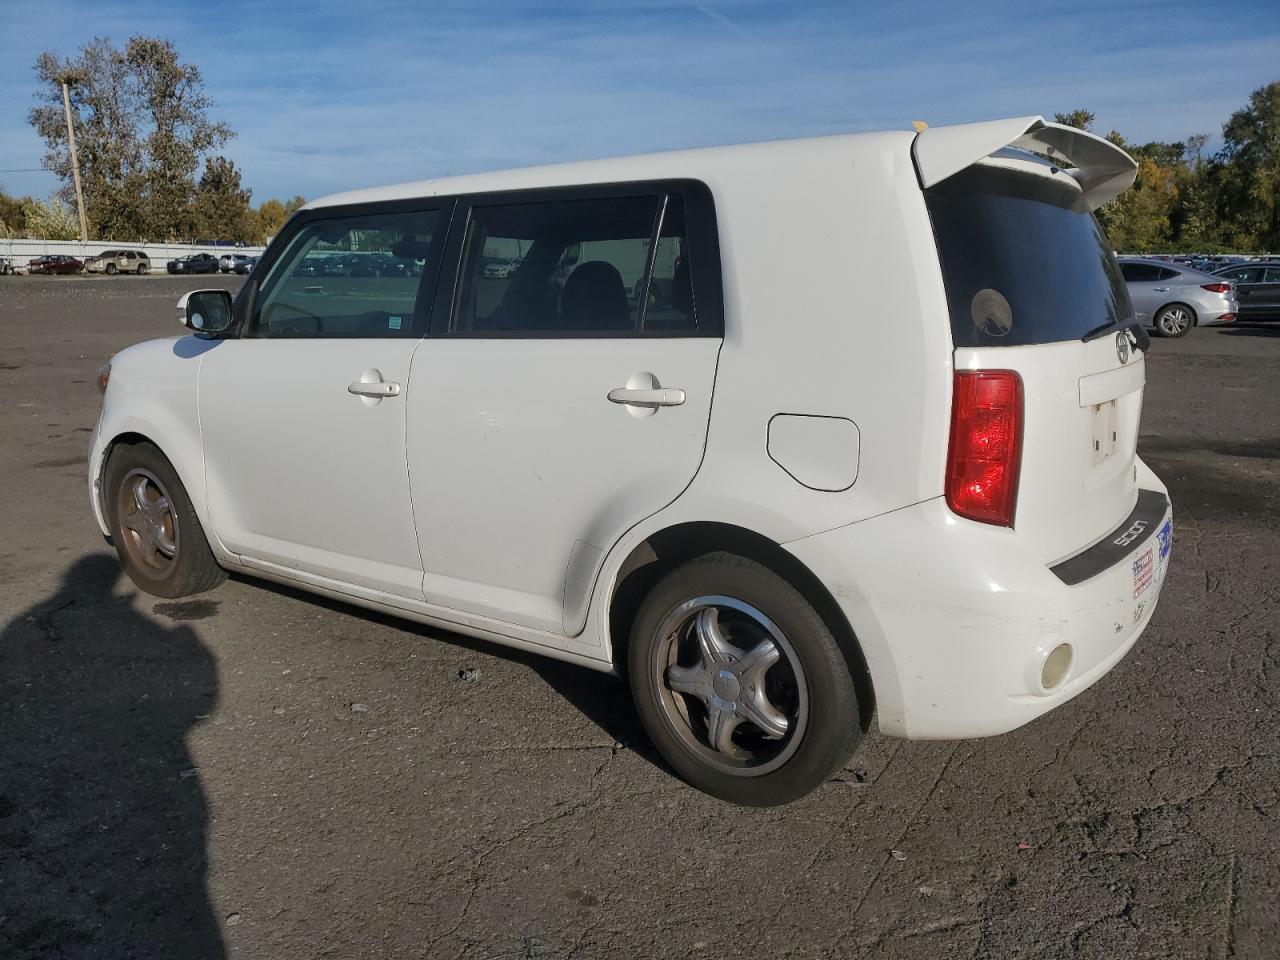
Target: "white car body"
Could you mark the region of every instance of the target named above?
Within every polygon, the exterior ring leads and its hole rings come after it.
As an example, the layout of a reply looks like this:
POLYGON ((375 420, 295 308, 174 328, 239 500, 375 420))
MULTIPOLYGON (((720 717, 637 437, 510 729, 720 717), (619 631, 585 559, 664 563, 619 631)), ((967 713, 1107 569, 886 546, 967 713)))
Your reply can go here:
POLYGON ((219 564, 347 601, 606 671, 617 668, 611 611, 619 583, 655 538, 676 534, 752 537, 820 583, 861 647, 883 733, 914 738, 959 738, 1005 732, 1070 699, 1110 669, 1137 640, 1152 616, 1167 565, 1171 512, 1164 487, 1135 454, 1146 362, 1128 334, 1023 346, 956 346, 935 236, 922 190, 976 164, 1029 166, 1005 150, 1011 145, 1070 160, 1076 171, 1035 171, 1081 191, 1091 210, 1133 182, 1133 161, 1099 138, 1033 117, 951 127, 737 146, 474 175, 348 193, 311 203, 308 212, 375 202, 676 178, 701 181, 714 197, 723 295, 723 336, 589 339, 486 338, 314 339, 173 339, 141 344, 116 355, 89 462, 94 512, 108 532, 100 490, 106 453, 120 437, 146 437, 168 456, 185 486, 219 564), (957 517, 944 495, 955 373, 993 368, 1018 372, 1025 396, 1020 480, 1012 528, 957 517), (639 384, 684 391, 682 404, 645 410, 608 401, 610 390, 639 384), (1113 542, 1110 562, 1070 586, 1053 567, 1113 542), (867 282, 894 295, 873 312, 861 306, 853 264, 869 264, 867 282), (350 395, 347 385, 360 380, 394 382, 402 392, 382 399, 350 395), (1145 489, 1159 516, 1128 524, 1145 489))

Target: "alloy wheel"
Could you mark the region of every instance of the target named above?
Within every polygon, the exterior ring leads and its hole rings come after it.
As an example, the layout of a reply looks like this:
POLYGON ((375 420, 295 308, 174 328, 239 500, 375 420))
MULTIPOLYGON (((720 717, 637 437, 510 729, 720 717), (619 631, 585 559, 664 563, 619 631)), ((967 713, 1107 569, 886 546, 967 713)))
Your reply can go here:
POLYGON ((758 609, 740 600, 723 596, 704 596, 685 602, 670 613, 660 627, 653 662, 663 713, 684 747, 720 771, 738 776, 760 776, 779 768, 792 756, 802 740, 809 715, 809 700, 804 671, 797 654, 777 625, 758 609))
POLYGON ((138 571, 149 578, 162 579, 169 575, 177 561, 180 545, 180 531, 172 498, 156 475, 142 468, 134 468, 125 477, 119 487, 117 499, 117 515, 125 548, 138 571))
POLYGON ((1191 324, 1191 316, 1185 308, 1173 307, 1165 310, 1161 317, 1160 324, 1162 332, 1172 336, 1178 336, 1187 330, 1191 324))

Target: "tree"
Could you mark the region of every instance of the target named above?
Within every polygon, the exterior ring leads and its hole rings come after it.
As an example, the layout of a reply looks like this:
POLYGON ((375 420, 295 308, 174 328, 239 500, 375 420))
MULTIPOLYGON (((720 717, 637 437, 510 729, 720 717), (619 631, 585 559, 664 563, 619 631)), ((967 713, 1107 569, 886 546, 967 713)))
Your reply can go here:
POLYGON ((240 172, 233 162, 222 156, 207 159, 204 171, 196 191, 193 207, 193 215, 196 235, 212 239, 224 239, 247 243, 253 240, 254 226, 250 204, 251 191, 242 188, 240 172))
POLYGON ((135 36, 120 51, 106 38, 95 38, 74 57, 62 59, 49 51, 38 56, 35 68, 41 83, 37 106, 29 112, 29 121, 46 144, 44 165, 64 182, 63 195, 70 199, 71 168, 62 100, 62 80, 68 80, 88 218, 94 235, 112 239, 168 239, 190 236, 195 176, 201 159, 224 144, 232 135, 227 125, 207 119, 211 103, 203 91, 203 81, 197 67, 179 62, 177 51, 168 40, 135 36))
POLYGON ((1280 250, 1280 114, 1280 82, 1273 82, 1252 92, 1247 107, 1234 113, 1223 127, 1224 146, 1218 159, 1228 173, 1222 180, 1222 200, 1244 234, 1252 240, 1255 249, 1280 250))
POLYGON ((21 235, 25 228, 25 218, 24 207, 33 202, 31 197, 18 198, 8 195, 0 185, 0 237, 12 237, 21 235))
POLYGON ((1095 118, 1094 112, 1084 109, 1076 109, 1066 113, 1054 113, 1054 122, 1087 131, 1091 131, 1095 118))
POLYGON ((25 231, 29 236, 52 240, 79 240, 79 229, 78 218, 69 205, 56 195, 45 202, 33 200, 28 201, 24 208, 25 231))
POLYGON ((285 202, 273 198, 264 201, 254 213, 254 240, 259 243, 265 243, 278 233, 290 216, 305 204, 305 199, 301 196, 296 196, 285 202))

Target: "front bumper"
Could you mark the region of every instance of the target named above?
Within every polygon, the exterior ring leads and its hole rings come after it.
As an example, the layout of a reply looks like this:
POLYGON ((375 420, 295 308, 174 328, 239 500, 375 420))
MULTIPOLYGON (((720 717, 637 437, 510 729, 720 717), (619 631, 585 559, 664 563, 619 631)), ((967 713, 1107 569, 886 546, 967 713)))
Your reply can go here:
POLYGON ((941 498, 785 545, 827 584, 858 637, 872 675, 880 730, 889 735, 920 739, 952 739, 996 735, 1022 725, 1074 697, 1111 669, 1139 639, 1155 609, 1169 562, 1173 515, 1163 484, 1140 463, 1140 485, 1165 497, 1159 522, 1143 530, 1117 562, 1073 586, 1063 582, 1013 530, 973 523, 954 516, 941 498), (1070 656, 1064 673, 1045 686, 1049 658, 1065 643, 1070 656))

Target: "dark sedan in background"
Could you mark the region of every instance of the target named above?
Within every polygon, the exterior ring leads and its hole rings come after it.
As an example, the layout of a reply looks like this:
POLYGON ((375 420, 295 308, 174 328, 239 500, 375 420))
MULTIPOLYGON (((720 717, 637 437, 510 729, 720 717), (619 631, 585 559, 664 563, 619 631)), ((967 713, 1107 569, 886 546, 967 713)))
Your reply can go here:
POLYGON ((60 275, 81 273, 84 269, 84 262, 68 255, 46 255, 31 260, 28 264, 28 271, 32 274, 60 275))
POLYGON ((217 273, 220 268, 219 258, 207 253, 200 253, 168 261, 165 268, 169 274, 206 274, 217 273))
POLYGON ((1238 302, 1239 319, 1243 321, 1280 321, 1280 259, 1237 264, 1217 270, 1214 274, 1234 285, 1238 302))

